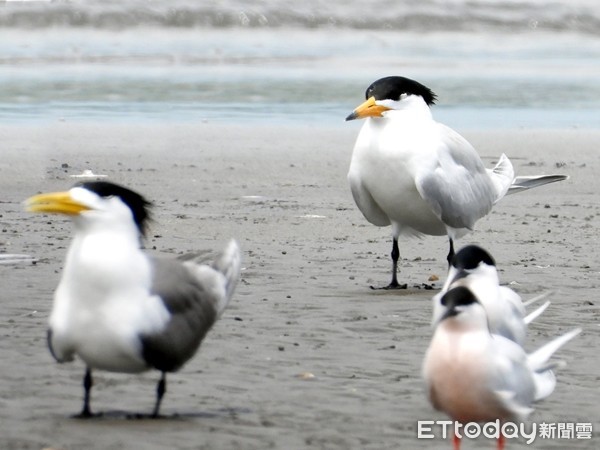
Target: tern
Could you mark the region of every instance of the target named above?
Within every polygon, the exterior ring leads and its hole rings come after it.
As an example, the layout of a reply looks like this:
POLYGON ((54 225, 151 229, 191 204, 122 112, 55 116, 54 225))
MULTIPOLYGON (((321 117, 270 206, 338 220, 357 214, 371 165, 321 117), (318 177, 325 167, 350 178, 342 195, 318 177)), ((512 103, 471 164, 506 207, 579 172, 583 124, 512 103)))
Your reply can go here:
MULTIPOLYGON (((533 411, 533 403, 550 395, 555 388, 556 379, 552 369, 560 364, 549 362, 552 355, 562 346, 582 331, 578 328, 556 338, 528 355, 518 343, 501 335, 490 333, 489 318, 481 301, 468 287, 458 286, 446 292, 441 300, 442 305, 446 308, 437 325, 423 362, 423 373, 430 401, 435 408, 448 414, 451 419, 460 423, 523 420, 533 411)), ((460 448, 460 436, 454 435, 454 449, 460 448)), ((504 440, 500 434, 497 448, 503 448, 504 440)))
POLYGON ((475 245, 468 245, 459 250, 451 261, 447 279, 440 292, 433 297, 433 325, 437 324, 448 309, 441 303, 445 294, 450 290, 460 286, 467 287, 479 299, 487 314, 490 331, 494 334, 499 334, 523 346, 525 340, 527 325, 540 315, 550 304, 549 300, 545 302, 531 313, 527 314, 525 307, 545 298, 547 294, 542 294, 524 303, 519 295, 508 287, 500 285, 495 259, 484 249, 475 245))
POLYGON ((356 204, 366 219, 375 226, 392 226, 392 280, 386 288, 406 288, 406 284, 400 284, 397 279, 399 252, 398 241, 399 235, 420 235, 448 236, 449 242, 448 264, 454 255, 454 240, 473 230, 476 222, 490 212, 494 204, 510 192, 516 192, 566 179, 564 175, 550 175, 515 177, 513 166, 507 156, 502 154, 494 168, 487 170, 477 152, 466 139, 450 128, 434 120, 430 108, 436 102, 436 95, 427 87, 406 77, 392 76, 380 79, 371 84, 366 91, 366 100, 351 113, 345 120, 366 119, 356 140, 348 173, 349 184, 356 204))
POLYGON ((207 262, 206 257, 189 255, 179 258, 160 258, 146 254, 140 246, 149 217, 151 204, 139 194, 129 189, 107 181, 91 181, 79 184, 65 192, 40 194, 26 200, 26 209, 31 212, 64 214, 72 218, 75 234, 68 250, 61 279, 55 292, 47 336, 50 352, 58 362, 72 361, 77 355, 85 364, 83 409, 78 417, 91 417, 90 396, 92 385, 92 370, 97 369, 115 372, 134 373, 155 369, 161 372, 152 417, 158 417, 162 399, 166 389, 166 374, 177 370, 194 355, 203 339, 228 304, 240 275, 241 255, 237 243, 232 240, 219 255, 207 262))

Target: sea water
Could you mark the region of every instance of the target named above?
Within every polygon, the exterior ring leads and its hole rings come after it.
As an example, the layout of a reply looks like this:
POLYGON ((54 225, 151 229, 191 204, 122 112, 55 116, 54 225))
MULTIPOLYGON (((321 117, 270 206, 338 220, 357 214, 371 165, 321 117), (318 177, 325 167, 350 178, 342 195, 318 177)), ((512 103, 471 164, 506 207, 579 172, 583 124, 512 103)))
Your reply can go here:
POLYGON ((378 77, 400 74, 417 80, 434 90, 439 97, 433 113, 438 120, 458 128, 594 128, 600 126, 600 3, 596 0, 568 0, 552 2, 537 0, 398 0, 308 0, 300 2, 290 0, 245 2, 237 0, 205 1, 182 0, 162 1, 103 1, 0 2, 0 123, 36 123, 64 121, 153 122, 195 122, 343 126, 345 117, 363 100, 366 87, 378 77))

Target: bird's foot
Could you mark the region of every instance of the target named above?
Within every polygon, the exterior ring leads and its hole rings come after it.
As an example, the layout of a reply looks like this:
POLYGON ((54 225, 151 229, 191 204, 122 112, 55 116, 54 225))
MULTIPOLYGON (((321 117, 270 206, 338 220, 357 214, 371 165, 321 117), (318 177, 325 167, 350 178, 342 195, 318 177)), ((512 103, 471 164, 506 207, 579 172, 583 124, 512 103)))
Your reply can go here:
POLYGON ((72 418, 77 419, 89 419, 101 417, 103 416, 103 413, 93 413, 89 410, 84 409, 78 414, 73 415, 72 418))
POLYGON ((127 414, 126 417, 129 420, 148 420, 161 419, 166 417, 159 414, 155 414, 153 413, 149 414, 139 413, 130 413, 132 414, 127 414))
POLYGON ((407 289, 408 287, 407 283, 401 284, 400 284, 396 281, 392 281, 389 285, 381 287, 372 286, 371 284, 370 288, 373 290, 396 290, 407 289))

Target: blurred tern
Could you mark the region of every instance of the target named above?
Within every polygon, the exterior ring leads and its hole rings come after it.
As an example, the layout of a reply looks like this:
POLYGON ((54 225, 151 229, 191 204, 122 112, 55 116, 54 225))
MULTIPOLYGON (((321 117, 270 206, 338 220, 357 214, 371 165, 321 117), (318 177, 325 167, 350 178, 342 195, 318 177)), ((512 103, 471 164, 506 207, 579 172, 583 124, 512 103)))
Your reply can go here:
POLYGON ((87 178, 94 179, 105 178, 108 176, 104 174, 98 174, 94 173, 91 169, 85 169, 79 174, 73 174, 69 176, 72 178, 87 178))
MULTIPOLYGON (((451 262, 447 279, 441 291, 433 297, 433 325, 437 324, 443 315, 447 312, 447 308, 442 303, 445 293, 457 287, 463 286, 469 289, 481 303, 487 314, 490 332, 494 334, 499 334, 523 346, 525 340, 527 325, 536 318, 549 306, 550 302, 546 302, 529 314, 526 313, 525 306, 520 296, 511 289, 505 286, 500 286, 496 265, 492 256, 484 249, 475 245, 469 245, 458 251, 451 262)), ((527 302, 531 304, 543 299, 546 295, 541 295, 527 302)))
MULTIPOLYGON (((552 370, 558 364, 549 362, 550 357, 564 344, 581 332, 579 328, 556 338, 530 354, 526 354, 522 347, 504 336, 491 333, 488 323, 488 316, 479 298, 468 287, 460 286, 449 290, 441 299, 442 305, 446 308, 437 325, 423 363, 423 373, 430 401, 435 408, 448 414, 451 419, 460 423, 523 420, 533 411, 533 403, 550 395, 554 390, 556 379, 552 370)), ((460 447, 460 436, 454 435, 455 450, 460 447)), ((498 448, 503 448, 503 436, 499 435, 498 448)))
POLYGON ((392 281, 386 288, 407 288, 397 282, 397 269, 399 254, 398 239, 400 235, 419 235, 449 236, 449 263, 454 253, 454 240, 473 230, 476 222, 490 212, 494 204, 507 194, 566 179, 563 175, 515 177, 513 165, 503 153, 493 169, 486 169, 475 149, 458 133, 433 119, 430 109, 437 97, 428 87, 408 78, 393 76, 380 79, 371 84, 366 91, 366 101, 355 109, 345 120, 366 118, 355 144, 348 175, 349 184, 357 206, 368 221, 377 226, 392 226, 392 281))
POLYGON ((10 265, 22 263, 34 263, 38 260, 36 258, 30 255, 24 254, 0 254, 0 265, 10 265))
POLYGON ((219 256, 208 262, 205 258, 188 256, 177 259, 155 258, 142 251, 139 244, 149 217, 150 203, 137 193, 110 182, 96 181, 79 184, 66 192, 35 195, 26 201, 26 207, 30 212, 66 214, 72 218, 75 231, 67 256, 61 280, 55 292, 53 308, 49 320, 48 343, 51 353, 58 362, 72 361, 76 355, 87 364, 84 379, 84 403, 80 417, 90 417, 90 395, 92 384, 92 369, 129 373, 136 373, 151 369, 159 370, 162 374, 157 386, 157 397, 152 416, 157 417, 166 386, 166 373, 176 371, 194 355, 204 337, 228 304, 240 274, 240 251, 235 241, 231 241, 219 256))

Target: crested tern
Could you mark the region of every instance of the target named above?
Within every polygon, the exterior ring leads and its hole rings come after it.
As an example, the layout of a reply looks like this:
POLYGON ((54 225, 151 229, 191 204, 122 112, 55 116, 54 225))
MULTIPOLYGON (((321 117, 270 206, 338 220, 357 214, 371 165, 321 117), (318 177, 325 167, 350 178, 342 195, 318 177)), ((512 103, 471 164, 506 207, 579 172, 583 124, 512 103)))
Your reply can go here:
POLYGON ((26 209, 31 212, 64 214, 71 218, 74 226, 74 236, 69 248, 61 279, 55 292, 47 337, 50 352, 58 362, 72 361, 77 355, 85 364, 83 408, 79 417, 91 417, 90 396, 92 385, 92 370, 97 369, 115 372, 134 373, 155 369, 161 372, 152 417, 158 417, 162 399, 166 389, 166 374, 177 370, 194 355, 206 334, 227 306, 240 275, 241 251, 233 239, 218 256, 209 261, 205 256, 191 255, 169 259, 148 255, 141 248, 141 240, 148 222, 151 204, 139 194, 129 189, 107 181, 91 181, 79 184, 65 192, 36 195, 25 201, 26 209))
POLYGON ((405 288, 406 284, 399 284, 397 278, 399 253, 398 240, 400 235, 419 235, 448 236, 449 243, 448 263, 454 254, 454 240, 473 230, 476 222, 490 212, 494 204, 510 192, 517 192, 568 178, 562 175, 515 177, 513 165, 503 153, 493 169, 486 169, 477 152, 466 139, 450 128, 434 120, 430 108, 436 102, 436 95, 427 87, 413 80, 398 76, 390 76, 375 81, 366 90, 366 100, 349 115, 345 120, 366 119, 356 140, 348 173, 349 184, 356 204, 366 219, 375 226, 392 226, 392 279, 387 288, 405 288))
MULTIPOLYGON (((528 355, 518 343, 501 335, 490 333, 489 318, 481 301, 468 287, 458 286, 447 291, 441 299, 442 305, 446 308, 435 330, 423 362, 423 374, 430 401, 435 409, 445 412, 451 419, 460 423, 523 420, 533 411, 533 402, 546 398, 553 392, 556 382, 553 370, 558 364, 549 361, 552 355, 563 345, 580 333, 581 329, 577 328, 556 338, 528 355)), ((460 447, 460 436, 454 435, 455 450, 460 447)), ((503 448, 503 436, 499 435, 498 448, 503 448)))
MULTIPOLYGON (((527 314, 525 309, 526 305, 518 294, 508 287, 500 285, 496 264, 493 257, 484 249, 475 245, 468 245, 459 250, 452 259, 447 278, 440 292, 433 297, 433 313, 432 326, 436 325, 448 309, 441 303, 446 292, 460 286, 467 287, 479 299, 485 310, 488 317, 490 331, 494 334, 499 334, 523 346, 525 340, 527 325, 540 315, 549 305, 549 301, 545 302, 531 313, 527 314)), ((531 304, 543 299, 546 295, 541 295, 527 302, 531 304)))

